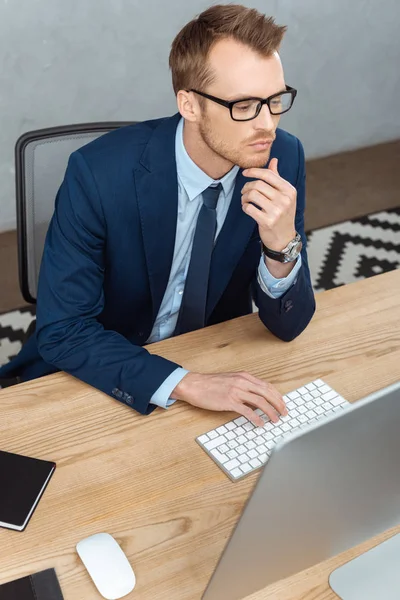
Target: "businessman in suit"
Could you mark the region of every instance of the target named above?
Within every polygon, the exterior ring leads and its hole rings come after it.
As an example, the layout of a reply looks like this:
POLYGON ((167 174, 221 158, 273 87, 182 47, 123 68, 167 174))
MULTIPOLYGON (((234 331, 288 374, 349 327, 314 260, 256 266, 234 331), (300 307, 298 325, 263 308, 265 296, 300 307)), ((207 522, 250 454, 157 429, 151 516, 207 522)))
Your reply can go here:
POLYGON ((265 327, 283 341, 290 342, 304 330, 316 310, 309 272, 304 231, 305 179, 304 151, 298 138, 278 128, 280 115, 290 109, 297 91, 286 85, 278 51, 285 29, 256 11, 235 4, 211 7, 185 26, 172 42, 170 64, 179 113, 173 116, 124 127, 97 139, 72 154, 56 202, 45 245, 38 287, 36 332, 13 361, 0 370, 0 375, 28 380, 62 369, 144 414, 179 400, 207 409, 235 411, 261 426, 258 407, 274 421, 287 412, 283 399, 275 387, 247 373, 190 373, 182 366, 146 351, 142 345, 251 313, 253 297, 265 327))

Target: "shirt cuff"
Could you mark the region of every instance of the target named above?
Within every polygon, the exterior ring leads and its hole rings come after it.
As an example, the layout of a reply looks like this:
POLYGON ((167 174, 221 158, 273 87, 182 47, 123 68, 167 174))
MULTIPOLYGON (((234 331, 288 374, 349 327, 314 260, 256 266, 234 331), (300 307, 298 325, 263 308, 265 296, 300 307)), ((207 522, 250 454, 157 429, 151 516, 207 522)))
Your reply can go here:
POLYGON ((264 256, 263 254, 261 257, 258 270, 258 282, 263 292, 267 294, 270 297, 276 299, 280 298, 290 287, 296 283, 298 273, 301 267, 302 261, 301 253, 299 254, 294 267, 287 277, 278 279, 273 276, 269 271, 265 263, 264 256))
POLYGON ((170 398, 170 395, 178 383, 182 380, 185 375, 190 372, 185 369, 179 367, 170 374, 167 378, 161 385, 154 393, 149 402, 165 409, 172 405, 175 401, 175 399, 170 398))

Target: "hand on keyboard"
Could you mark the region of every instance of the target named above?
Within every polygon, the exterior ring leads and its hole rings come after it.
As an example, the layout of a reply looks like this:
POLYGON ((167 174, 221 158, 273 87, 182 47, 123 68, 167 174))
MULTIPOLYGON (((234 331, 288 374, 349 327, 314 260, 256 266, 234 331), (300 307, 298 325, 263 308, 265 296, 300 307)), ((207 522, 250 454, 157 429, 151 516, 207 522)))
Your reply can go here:
POLYGON ((172 392, 171 398, 185 401, 192 405, 205 409, 217 411, 233 411, 245 417, 257 426, 264 426, 264 420, 253 409, 259 409, 274 422, 279 421, 279 415, 287 415, 286 405, 281 395, 273 385, 257 378, 246 372, 213 374, 204 374, 189 372, 181 381, 172 392))

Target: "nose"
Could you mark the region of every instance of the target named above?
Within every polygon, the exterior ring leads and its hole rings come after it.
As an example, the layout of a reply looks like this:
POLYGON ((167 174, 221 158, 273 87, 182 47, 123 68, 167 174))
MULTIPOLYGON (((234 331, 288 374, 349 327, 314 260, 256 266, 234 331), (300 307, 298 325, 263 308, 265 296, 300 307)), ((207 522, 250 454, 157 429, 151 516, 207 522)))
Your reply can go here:
POLYGON ((265 131, 274 131, 275 127, 273 119, 267 104, 264 104, 261 109, 259 114, 254 121, 255 129, 262 129, 265 131))

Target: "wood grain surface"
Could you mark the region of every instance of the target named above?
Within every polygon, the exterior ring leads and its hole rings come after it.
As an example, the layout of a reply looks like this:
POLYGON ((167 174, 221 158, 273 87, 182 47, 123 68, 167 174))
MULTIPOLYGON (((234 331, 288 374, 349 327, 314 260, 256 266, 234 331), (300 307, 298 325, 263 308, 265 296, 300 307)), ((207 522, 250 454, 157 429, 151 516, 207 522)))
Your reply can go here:
MULTIPOLYGON (((199 600, 258 475, 254 474, 240 482, 232 483, 195 442, 195 437, 233 417, 232 413, 205 412, 178 401, 166 411, 158 409, 149 417, 143 416, 63 372, 0 391, 0 449, 56 461, 57 469, 26 530, 21 533, 0 528, 0 583, 51 567, 55 568, 66 600, 94 600, 100 597, 75 551, 75 544, 84 537, 103 531, 111 533, 121 545, 136 572, 137 586, 126 600, 199 600)), ((148 350, 176 361, 187 369, 202 372, 247 371, 274 384, 284 394, 320 376, 351 402, 400 379, 400 271, 394 271, 317 295, 317 311, 311 323, 301 336, 289 343, 282 342, 269 333, 254 314, 148 346, 148 350)), ((395 533, 396 529, 345 553, 250 596, 251 600, 329 600, 335 598, 328 585, 328 576, 333 568, 395 533)))

